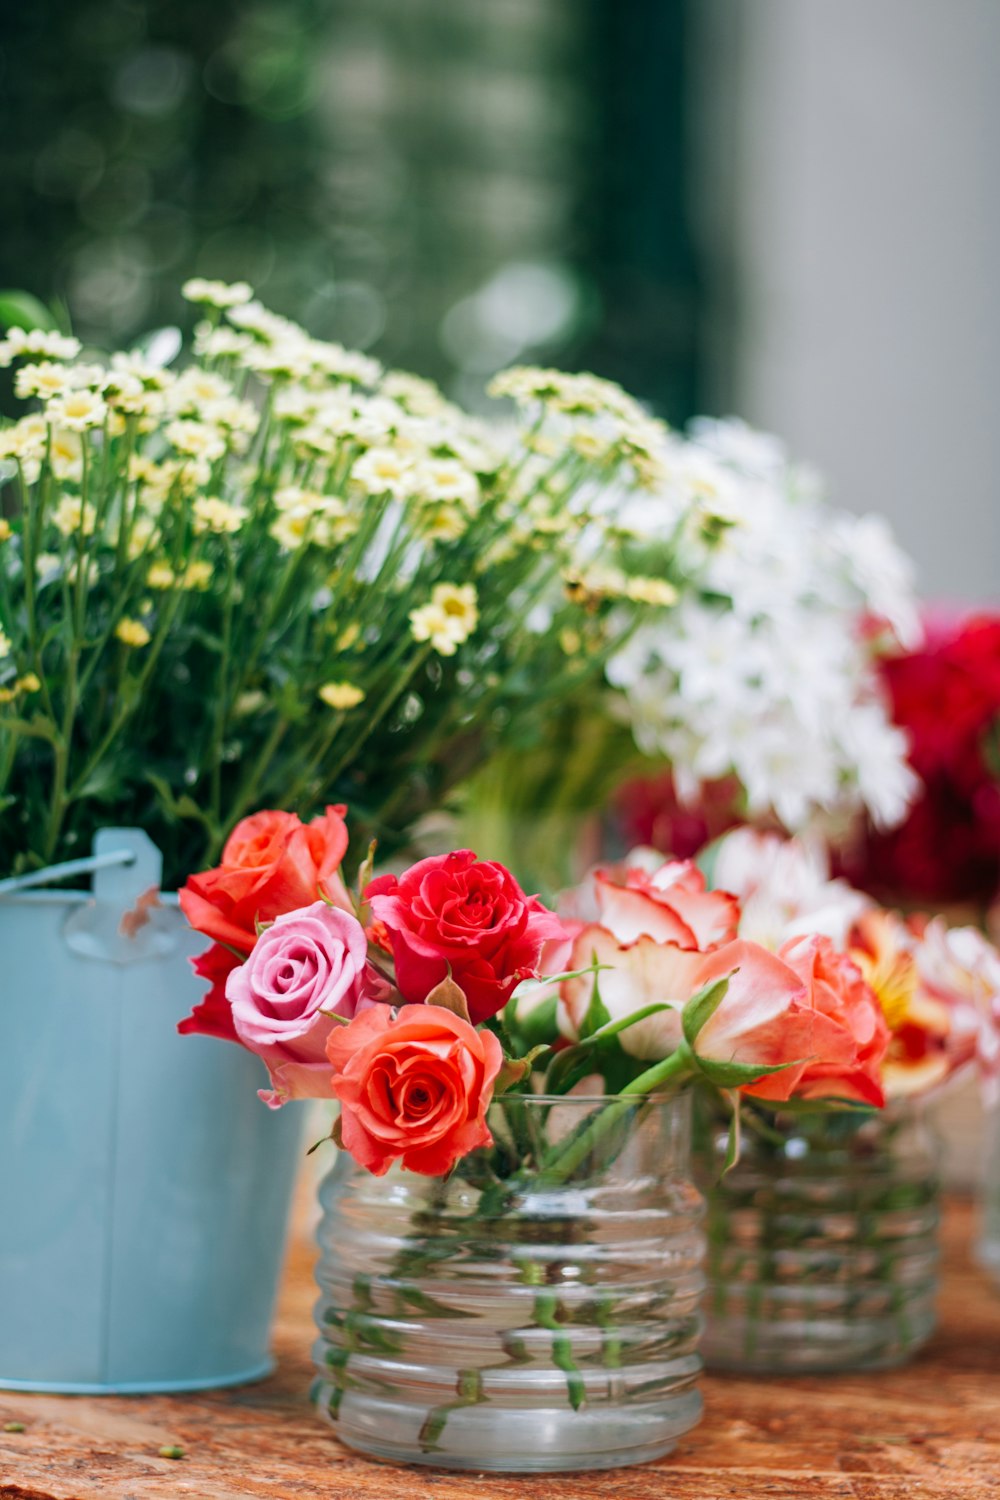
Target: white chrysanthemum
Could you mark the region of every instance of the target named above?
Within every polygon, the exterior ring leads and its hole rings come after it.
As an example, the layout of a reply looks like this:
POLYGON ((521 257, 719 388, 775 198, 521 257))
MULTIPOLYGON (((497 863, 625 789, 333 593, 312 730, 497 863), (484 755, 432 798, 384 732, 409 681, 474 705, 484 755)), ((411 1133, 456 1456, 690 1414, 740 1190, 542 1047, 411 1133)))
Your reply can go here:
POLYGON ((226 450, 225 440, 214 427, 192 420, 180 419, 169 424, 164 434, 178 452, 195 459, 200 459, 210 464, 222 457, 226 450))
POLYGON ((208 322, 200 322, 194 329, 193 350, 199 359, 241 358, 253 344, 252 336, 224 326, 214 326, 208 322))
POLYGON ((217 535, 237 533, 247 519, 246 511, 217 497, 198 496, 192 503, 193 527, 196 534, 208 532, 217 535))
POLYGON ((846 947, 849 931, 871 901, 842 880, 832 880, 825 845, 814 839, 784 839, 777 835, 741 827, 726 835, 716 847, 712 875, 712 886, 738 896, 741 905, 740 936, 775 950, 792 937, 810 933, 825 934, 839 947, 846 947))
POLYGON ((356 460, 351 470, 351 480, 371 496, 390 494, 397 498, 403 498, 415 490, 417 483, 417 475, 411 460, 393 447, 379 447, 370 449, 356 460))
POLYGON ((310 340, 310 349, 313 367, 318 373, 352 384, 374 387, 382 375, 382 367, 378 361, 357 351, 349 350, 339 344, 310 340))
POLYGON ((228 284, 218 280, 210 280, 202 278, 192 278, 182 285, 181 294, 188 301, 205 304, 222 309, 231 309, 250 302, 253 296, 253 289, 247 282, 228 284))
POLYGON ((53 510, 51 519, 53 524, 60 533, 67 536, 79 533, 86 537, 93 534, 96 523, 96 511, 92 504, 83 502, 79 497, 63 496, 53 510))
POLYGON ((909 564, 880 518, 856 518, 825 505, 814 476, 791 466, 781 443, 738 422, 697 423, 690 438, 670 437, 662 450, 667 479, 654 495, 626 501, 619 521, 648 543, 680 536, 680 565, 703 583, 669 615, 643 625, 608 665, 608 679, 624 692, 636 740, 644 751, 670 759, 682 795, 695 798, 702 783, 734 774, 742 785, 750 815, 776 814, 792 831, 863 808, 883 827, 900 821, 915 788, 903 737, 890 721, 862 620, 875 615, 902 639, 911 642, 917 621, 909 564))
POLYGON ((49 401, 47 408, 48 419, 54 424, 79 432, 102 426, 107 412, 106 404, 100 395, 89 389, 67 391, 49 401))
POLYGON ((474 631, 478 623, 478 609, 476 589, 473 585, 455 585, 443 583, 433 587, 430 603, 410 611, 409 618, 413 638, 419 642, 428 642, 437 653, 444 656, 454 656, 458 646, 464 643, 474 631))
POLYGON ((29 357, 50 360, 73 360, 80 353, 82 345, 76 338, 40 329, 28 330, 12 327, 0 343, 0 366, 7 367, 13 359, 29 357))
POLYGON ((478 507, 480 490, 476 476, 457 460, 451 459, 431 458, 419 466, 416 478, 416 491, 421 498, 433 502, 454 502, 462 505, 469 512, 473 514, 478 507))

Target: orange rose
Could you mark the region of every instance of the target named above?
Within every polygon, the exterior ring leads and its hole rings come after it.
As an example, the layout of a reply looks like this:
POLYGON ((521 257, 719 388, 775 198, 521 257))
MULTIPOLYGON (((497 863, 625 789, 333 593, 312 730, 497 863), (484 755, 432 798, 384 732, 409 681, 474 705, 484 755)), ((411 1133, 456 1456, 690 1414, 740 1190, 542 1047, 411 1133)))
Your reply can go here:
POLYGON ((248 955, 256 942, 257 922, 268 922, 285 913, 309 905, 322 896, 349 910, 350 905, 338 873, 348 842, 344 806, 332 806, 306 826, 294 813, 264 810, 239 822, 225 845, 219 867, 190 877, 180 893, 180 904, 191 926, 206 936, 248 955))
POLYGON ((388 1006, 378 1005, 330 1033, 325 1050, 333 1067, 332 1092, 341 1102, 342 1146, 363 1166, 380 1177, 397 1158, 405 1169, 431 1176, 446 1174, 458 1158, 493 1142, 485 1117, 503 1056, 499 1040, 489 1031, 479 1032, 451 1011, 432 1004, 405 1005, 395 1012, 388 1006))

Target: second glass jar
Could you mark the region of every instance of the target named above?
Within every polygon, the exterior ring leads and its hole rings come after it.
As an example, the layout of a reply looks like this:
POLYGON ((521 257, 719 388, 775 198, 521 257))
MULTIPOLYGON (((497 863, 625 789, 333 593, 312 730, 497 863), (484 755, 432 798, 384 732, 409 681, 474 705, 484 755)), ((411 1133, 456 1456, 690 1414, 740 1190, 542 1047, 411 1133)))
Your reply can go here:
POLYGON ((925 1343, 935 1326, 941 1157, 937 1138, 918 1108, 898 1105, 877 1114, 836 1111, 781 1112, 749 1101, 745 1106, 740 1162, 723 1177, 729 1120, 720 1100, 707 1094, 696 1099, 696 1178, 707 1198, 708 1283, 703 1351, 708 1367, 766 1373, 815 1373, 887 1367, 903 1363, 925 1343))

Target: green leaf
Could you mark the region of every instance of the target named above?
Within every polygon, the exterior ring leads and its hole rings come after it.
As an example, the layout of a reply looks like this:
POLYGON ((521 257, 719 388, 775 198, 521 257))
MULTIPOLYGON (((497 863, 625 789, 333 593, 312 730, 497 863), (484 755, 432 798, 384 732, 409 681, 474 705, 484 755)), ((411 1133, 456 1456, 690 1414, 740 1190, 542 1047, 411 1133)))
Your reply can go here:
POLYGON ((579 1045, 584 1046, 597 1045, 606 1040, 621 1033, 652 1015, 674 1009, 674 1006, 666 1002, 656 1002, 643 1007, 623 1018, 610 1020, 595 1031, 585 1037, 581 1037, 579 1045))
POLYGON ((377 839, 372 839, 369 844, 366 856, 358 871, 358 890, 363 901, 366 888, 373 878, 375 858, 377 847, 377 839))
POLYGON ((557 1016, 558 996, 554 993, 532 1009, 522 1018, 519 1011, 518 997, 515 997, 512 1016, 505 1017, 508 1028, 527 1049, 549 1043, 557 1034, 557 1016))
POLYGON ((59 739, 56 729, 50 720, 41 715, 36 714, 30 721, 14 716, 4 716, 0 721, 0 729, 45 740, 54 746, 58 745, 59 739))
POLYGON ((116 764, 107 761, 97 764, 83 783, 74 788, 74 799, 94 798, 99 801, 111 801, 120 792, 121 782, 120 769, 116 764))
POLYGON ((154 773, 147 771, 144 778, 153 788, 162 810, 168 821, 190 820, 199 821, 211 834, 216 832, 211 820, 190 795, 186 793, 177 798, 166 779, 154 773))
POLYGON ((494 1097, 501 1095, 518 1083, 522 1082, 531 1072, 536 1058, 550 1050, 548 1044, 542 1044, 535 1047, 522 1058, 505 1058, 497 1076, 494 1087, 494 1097))
POLYGON ((554 1055, 545 1077, 544 1090, 545 1094, 558 1094, 565 1093, 590 1072, 597 1071, 598 1061, 589 1050, 578 1044, 561 1050, 554 1055))
POLYGON ((30 331, 37 329, 48 331, 58 331, 58 323, 52 311, 36 297, 23 290, 0 291, 0 323, 6 329, 15 327, 30 331))
POLYGON ((697 1037, 703 1027, 715 1012, 727 994, 730 981, 738 970, 734 969, 729 975, 722 979, 707 984, 686 1002, 683 1008, 682 1017, 683 1033, 686 1041, 693 1048, 697 1037))
POLYGON ((800 1065, 810 1059, 795 1059, 783 1064, 773 1065, 754 1065, 705 1059, 692 1052, 694 1060, 700 1073, 711 1082, 721 1089, 737 1088, 763 1077, 800 1065))
POLYGON ((596 951, 593 956, 593 986, 589 1004, 580 1026, 580 1042, 611 1022, 611 1016, 601 999, 597 975, 598 967, 596 951))
POLYGON ((739 1158, 741 1145, 741 1111, 742 1097, 739 1090, 722 1090, 732 1111, 732 1115, 727 1140, 726 1152, 722 1172, 723 1177, 735 1166, 739 1158))

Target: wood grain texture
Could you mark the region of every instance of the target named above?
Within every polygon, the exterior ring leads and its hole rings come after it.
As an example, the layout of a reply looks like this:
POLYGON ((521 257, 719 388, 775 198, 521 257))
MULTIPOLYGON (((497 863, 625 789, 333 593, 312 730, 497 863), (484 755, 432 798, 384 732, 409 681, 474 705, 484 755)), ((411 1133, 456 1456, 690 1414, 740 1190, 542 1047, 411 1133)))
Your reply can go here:
POLYGON ((384 1466, 353 1456, 312 1414, 307 1402, 313 1297, 311 1246, 301 1234, 293 1244, 277 1324, 278 1371, 269 1380, 236 1390, 178 1397, 86 1398, 0 1393, 0 1423, 24 1422, 24 1433, 0 1433, 0 1500, 237 1500, 237 1496, 276 1500, 458 1500, 484 1496, 494 1500, 831 1500, 1000 1500, 1000 1292, 970 1262, 971 1208, 954 1201, 946 1214, 945 1267, 940 1330, 922 1357, 907 1369, 868 1376, 775 1380, 705 1377, 706 1419, 666 1460, 640 1468, 591 1474, 520 1477, 463 1475, 384 1466), (182 1460, 158 1458, 159 1447, 177 1444, 186 1450, 182 1460))

